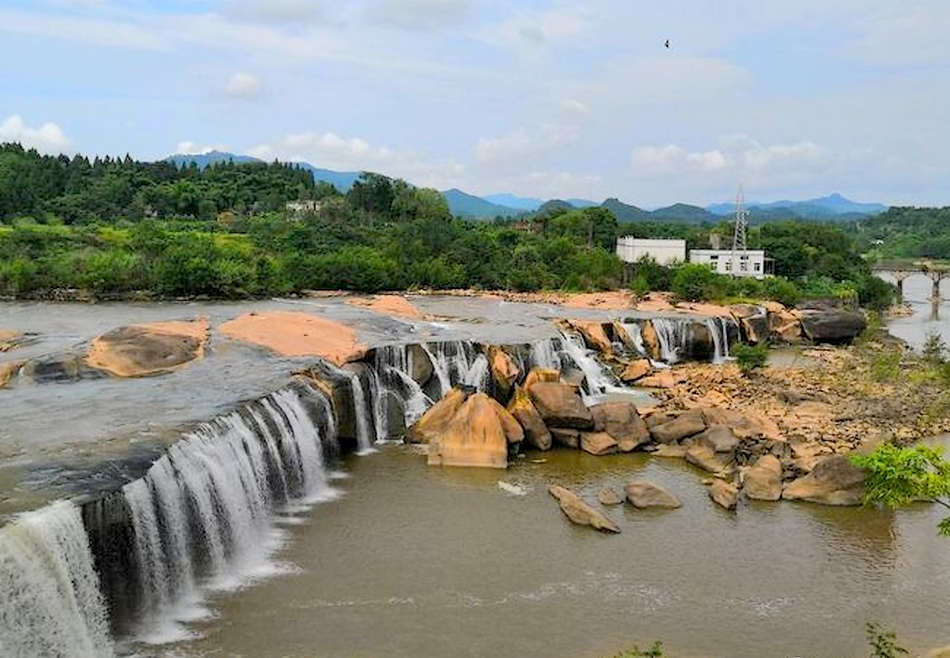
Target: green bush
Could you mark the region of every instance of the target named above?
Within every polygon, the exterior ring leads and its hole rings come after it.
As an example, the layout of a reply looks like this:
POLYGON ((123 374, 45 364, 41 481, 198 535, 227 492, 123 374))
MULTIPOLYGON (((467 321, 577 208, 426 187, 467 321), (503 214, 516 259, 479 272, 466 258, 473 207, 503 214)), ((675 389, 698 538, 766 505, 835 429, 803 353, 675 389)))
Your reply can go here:
POLYGON ((731 355, 735 358, 738 365, 743 374, 747 376, 760 369, 766 364, 768 353, 768 346, 764 344, 755 345, 737 344, 730 349, 731 355))
POLYGON ((674 271, 671 290, 679 299, 689 301, 706 301, 723 297, 728 283, 725 277, 714 272, 706 265, 695 263, 688 263, 680 266, 674 271))

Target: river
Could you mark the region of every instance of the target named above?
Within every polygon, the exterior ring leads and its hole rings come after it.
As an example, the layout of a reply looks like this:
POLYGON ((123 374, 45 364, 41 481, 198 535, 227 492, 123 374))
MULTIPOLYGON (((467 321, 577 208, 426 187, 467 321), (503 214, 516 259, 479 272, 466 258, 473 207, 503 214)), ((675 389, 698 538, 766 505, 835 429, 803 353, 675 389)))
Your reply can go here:
MULTIPOLYGON (((680 460, 652 459, 642 454, 595 457, 572 452, 529 453, 505 471, 426 467, 424 457, 412 447, 386 442, 364 456, 351 455, 325 474, 326 489, 303 504, 275 510, 258 536, 267 546, 256 563, 220 583, 206 583, 190 611, 166 611, 160 623, 120 641, 117 654, 145 658, 305 658, 495 656, 598 658, 660 639, 668 655, 684 658, 837 658, 867 654, 864 623, 874 621, 899 632, 900 642, 913 650, 947 644, 946 603, 950 595, 950 541, 935 536, 940 511, 924 504, 896 512, 790 503, 744 503, 735 514, 714 507, 701 483, 702 473, 680 460), (684 507, 666 512, 642 512, 625 505, 607 511, 623 532, 613 537, 570 525, 545 489, 553 482, 571 487, 592 500, 602 486, 620 488, 632 476, 649 478, 677 493, 684 507)), ((278 359, 213 337, 208 359, 171 375, 127 382, 104 380, 17 386, 0 393, 0 433, 3 512, 9 515, 52 499, 138 477, 123 469, 146 468, 157 452, 196 424, 287 384, 290 371, 306 361, 278 359), (113 468, 102 483, 103 463, 113 468)), ((191 305, 3 305, 3 323, 37 331, 42 337, 26 349, 29 356, 75 350, 99 332, 130 322, 209 315, 216 321, 249 309, 311 307, 331 317, 358 322, 363 340, 374 344, 424 340, 526 341, 555 335, 550 320, 565 313, 558 307, 422 297, 417 303, 440 320, 414 323, 382 318, 333 300, 191 305)), ((918 315, 895 322, 897 335, 925 334, 931 320, 918 315)), ((569 312, 602 318, 608 312, 569 312)))

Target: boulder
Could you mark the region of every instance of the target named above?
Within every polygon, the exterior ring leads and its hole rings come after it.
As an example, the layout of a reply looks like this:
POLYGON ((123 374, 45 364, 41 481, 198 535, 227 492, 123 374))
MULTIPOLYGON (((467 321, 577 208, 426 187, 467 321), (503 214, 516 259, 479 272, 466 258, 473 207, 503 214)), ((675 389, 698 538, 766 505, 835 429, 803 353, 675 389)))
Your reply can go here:
POLYGON ((595 430, 605 432, 618 442, 630 446, 628 452, 650 441, 650 432, 646 424, 637 411, 634 404, 626 402, 607 402, 591 406, 590 411, 593 417, 595 430))
POLYGON ((580 431, 567 428, 549 428, 549 429, 554 444, 573 449, 580 449, 580 431))
POLYGON ((830 505, 860 505, 863 501, 865 472, 851 464, 846 455, 832 455, 817 462, 808 474, 786 485, 782 495, 783 499, 802 500, 830 505))
POLYGON ((434 368, 429 354, 423 346, 418 344, 411 344, 407 346, 407 353, 409 361, 409 376, 421 386, 425 386, 430 380, 434 373, 434 368))
POLYGON ((584 404, 576 388, 560 382, 538 382, 531 385, 527 390, 536 408, 541 416, 549 427, 555 427, 581 429, 592 429, 594 424, 593 418, 590 412, 584 404))
POLYGON ((651 455, 656 457, 671 458, 685 458, 687 450, 687 446, 676 444, 661 444, 656 446, 651 452, 651 455))
POLYGON ((729 309, 739 326, 747 343, 758 344, 768 341, 769 333, 768 316, 765 307, 749 304, 733 304, 729 309))
POLYGON ((716 452, 714 448, 709 443, 702 441, 695 441, 687 449, 685 453, 685 459, 690 463, 711 473, 722 473, 728 471, 733 461, 733 453, 724 454, 716 452))
POLYGON ((616 453, 618 450, 618 442, 610 435, 605 432, 580 432, 580 448, 592 455, 599 456, 616 453))
POLYGON ((650 432, 654 440, 660 443, 671 443, 699 433, 706 429, 706 423, 701 409, 694 409, 685 412, 673 419, 650 427, 650 432))
POLYGON ((100 336, 94 340, 85 360, 87 365, 119 377, 140 377, 166 373, 203 356, 209 325, 207 319, 194 322, 156 323, 152 325, 128 326, 117 328, 100 336))
POLYGON ((444 430, 429 441, 428 465, 493 467, 507 468, 508 444, 519 442, 523 437, 520 426, 507 410, 486 394, 481 392, 470 395, 459 407, 444 430))
POLYGON ((724 425, 730 428, 731 432, 740 439, 757 438, 764 438, 779 442, 784 439, 783 434, 775 421, 758 412, 751 410, 742 411, 717 407, 706 407, 701 410, 707 425, 724 425))
POLYGON ((499 346, 489 346, 487 356, 492 380, 500 399, 507 400, 511 394, 512 388, 521 374, 521 370, 513 358, 499 346))
POLYGON ((522 385, 527 392, 535 383, 542 382, 559 382, 562 374, 558 370, 535 367, 529 371, 522 385))
POLYGON ((21 361, 13 361, 11 362, 6 362, 0 363, 0 388, 5 387, 24 363, 21 361))
POLYGON ((605 487, 598 491, 598 499, 600 503, 606 506, 611 506, 620 504, 623 502, 623 498, 616 493, 612 487, 605 487))
POLYGON ((455 416, 458 410, 469 396, 469 392, 455 387, 425 412, 422 417, 407 430, 406 440, 410 443, 429 443, 443 433, 455 416))
POLYGON ((788 309, 780 303, 772 301, 768 301, 763 304, 768 312, 768 326, 771 339, 775 341, 791 344, 801 343, 802 335, 801 324, 796 313, 788 309))
POLYGON ((523 429, 526 442, 531 446, 540 450, 549 450, 552 445, 552 438, 551 434, 527 393, 522 387, 516 385, 514 394, 508 405, 508 410, 520 424, 523 429))
POLYGON ((625 487, 627 501, 635 507, 641 509, 654 507, 670 509, 681 507, 680 501, 672 494, 660 486, 650 482, 641 480, 631 480, 625 487))
POLYGON ((740 442, 728 426, 720 424, 710 426, 704 431, 694 437, 696 441, 706 442, 717 453, 734 453, 740 442))
POLYGON ((570 320, 566 323, 581 334, 588 347, 598 352, 608 354, 612 352, 612 342, 607 335, 603 324, 598 321, 594 321, 576 320, 570 320))
POLYGON ((665 369, 661 370, 657 370, 650 374, 641 378, 637 382, 637 386, 648 388, 670 389, 676 386, 677 381, 675 376, 671 369, 665 369))
POLYGON ((653 365, 649 359, 644 358, 635 360, 626 365, 619 375, 621 381, 628 383, 637 381, 653 372, 653 365))
POLYGON ((709 496, 715 503, 728 510, 735 510, 738 500, 738 491, 737 487, 723 480, 716 479, 709 487, 708 492, 709 496))
POLYGON ((641 331, 641 337, 647 356, 654 361, 660 361, 662 356, 662 352, 659 339, 656 330, 651 321, 647 320, 640 325, 641 331))
POLYGON ((603 532, 620 533, 619 527, 601 513, 594 509, 575 493, 567 488, 552 484, 548 489, 549 493, 557 499, 561 509, 574 524, 590 526, 603 532))
POLYGON ((823 309, 805 309, 799 311, 803 334, 811 341, 817 343, 841 343, 851 341, 863 332, 866 326, 866 318, 860 313, 834 308, 825 308, 823 309))
POLYGON ((742 476, 742 488, 748 498, 756 500, 769 501, 778 501, 782 495, 782 482, 783 468, 779 459, 769 453, 759 458, 756 463, 745 470, 742 476))

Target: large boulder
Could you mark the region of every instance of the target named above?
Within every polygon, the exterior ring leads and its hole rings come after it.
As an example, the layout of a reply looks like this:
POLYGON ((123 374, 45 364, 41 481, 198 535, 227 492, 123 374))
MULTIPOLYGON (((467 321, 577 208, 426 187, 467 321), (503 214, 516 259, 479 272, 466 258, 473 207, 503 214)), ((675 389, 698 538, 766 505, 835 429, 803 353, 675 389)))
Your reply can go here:
POLYGON ((536 408, 547 425, 551 427, 582 429, 592 429, 594 425, 593 417, 588 409, 584 404, 576 388, 568 384, 557 382, 536 382, 527 389, 536 408))
POLYGON ((768 312, 768 323, 770 338, 775 341, 791 344, 801 343, 802 331, 800 320, 797 314, 780 303, 773 301, 768 301, 763 303, 768 312))
POLYGON ((410 443, 429 443, 443 433, 455 416, 458 410, 469 396, 469 392, 455 387, 425 412, 422 417, 407 430, 406 440, 410 443))
POLYGON ((86 364, 120 377, 140 377, 166 373, 203 356, 210 324, 206 318, 193 322, 172 322, 120 327, 104 334, 95 339, 86 357, 86 364))
POLYGON ((425 348, 419 344, 411 344, 406 347, 409 364, 409 375, 415 382, 424 387, 430 380, 434 373, 434 367, 429 354, 425 348))
POLYGON ((866 326, 866 319, 861 313, 835 308, 823 308, 819 309, 804 309, 799 311, 801 322, 802 330, 806 338, 816 343, 838 343, 849 342, 861 334, 866 326))
POLYGON ((632 480, 626 484, 624 489, 628 502, 637 508, 641 509, 655 507, 659 508, 672 509, 680 507, 681 503, 675 496, 662 487, 648 481, 640 480, 632 480))
POLYGON ((561 509, 574 524, 590 526, 604 532, 619 533, 620 529, 615 523, 583 501, 581 497, 572 491, 564 487, 552 484, 548 489, 549 493, 557 499, 561 509))
POLYGON ((745 338, 746 342, 757 344, 767 341, 769 336, 769 330, 768 315, 764 307, 750 304, 735 304, 729 307, 745 338))
POLYGON ((559 370, 535 367, 530 370, 526 376, 522 386, 527 392, 535 383, 544 382, 559 382, 561 378, 561 374, 559 370))
POLYGON ((704 431, 697 435, 694 440, 708 444, 716 453, 733 454, 740 443, 739 439, 731 430, 728 426, 720 424, 710 426, 704 431))
POLYGON ((581 432, 580 437, 580 448, 592 455, 599 456, 616 453, 618 450, 618 442, 610 435, 605 432, 581 432))
POLYGON ((641 331, 641 337, 645 351, 647 356, 654 361, 660 361, 662 358, 662 352, 660 342, 656 330, 651 321, 647 320, 640 325, 641 331))
POLYGON ((553 427, 548 429, 551 434, 553 443, 560 446, 572 449, 580 449, 580 433, 578 430, 566 428, 557 428, 553 427))
POLYGON ((608 336, 603 324, 598 321, 594 321, 578 320, 567 320, 567 324, 572 327, 581 334, 588 347, 601 353, 608 353, 612 352, 612 342, 608 336))
POLYGON ((708 494, 713 501, 720 506, 728 510, 734 510, 738 502, 738 490, 736 486, 723 480, 715 479, 708 488, 708 494))
POLYGON ((693 444, 688 447, 685 454, 685 459, 690 463, 711 473, 724 473, 730 469, 733 459, 733 453, 717 453, 713 447, 707 442, 694 440, 693 444))
POLYGON ((468 397, 458 409, 444 431, 429 441, 428 465, 507 468, 508 444, 520 442, 523 438, 521 427, 507 410, 485 393, 478 392, 468 397))
POLYGON ((621 451, 628 452, 650 441, 650 433, 646 424, 637 411, 634 404, 626 402, 606 402, 591 406, 590 411, 594 420, 594 430, 608 433, 621 447, 621 451))
POLYGON ((498 393, 499 399, 507 400, 511 394, 512 388, 521 374, 521 370, 513 358, 499 346, 489 346, 487 356, 492 380, 498 393))
POLYGON ((702 432, 707 426, 702 410, 694 409, 685 412, 672 419, 650 427, 650 432, 654 440, 660 443, 671 443, 702 432))
POLYGON ((780 459, 770 454, 766 454, 759 458, 756 463, 745 470, 742 476, 742 488, 748 498, 756 500, 769 501, 778 501, 782 495, 782 483, 783 469, 780 459))
POLYGON ((786 485, 781 497, 791 500, 803 500, 830 505, 858 505, 863 502, 865 491, 864 486, 865 474, 863 470, 853 466, 845 455, 832 455, 817 462, 808 474, 786 485))
POLYGON ((552 438, 551 434, 527 393, 522 387, 516 385, 514 393, 508 405, 508 410, 520 424, 523 429, 526 442, 531 446, 540 450, 549 450, 552 445, 552 438))

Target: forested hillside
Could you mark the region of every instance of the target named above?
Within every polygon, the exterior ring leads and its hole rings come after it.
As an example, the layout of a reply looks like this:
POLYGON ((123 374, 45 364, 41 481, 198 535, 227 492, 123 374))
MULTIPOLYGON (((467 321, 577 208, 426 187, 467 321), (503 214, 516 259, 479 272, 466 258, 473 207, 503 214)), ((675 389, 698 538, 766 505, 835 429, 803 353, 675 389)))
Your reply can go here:
POLYGON ((637 290, 676 289, 705 297, 767 296, 793 302, 803 295, 854 297, 879 305, 889 300, 889 288, 881 288, 856 250, 852 239, 836 227, 796 222, 770 224, 750 232, 750 246, 763 246, 776 261, 777 278, 766 284, 728 279, 694 267, 664 268, 648 263, 625 267, 613 253, 617 235, 685 238, 690 248, 708 247, 710 231, 731 238, 730 225, 642 221, 620 225, 613 211, 604 207, 574 208, 567 204, 547 203, 531 218, 471 222, 452 216, 442 194, 375 173, 363 173, 344 195, 328 183, 315 184, 310 172, 289 164, 221 162, 202 168, 165 162, 143 163, 126 158, 49 157, 10 144, 0 146, 0 296, 44 296, 63 289, 80 289, 96 296, 205 296, 230 298, 288 294, 310 289, 391 290, 418 287, 528 290, 616 288, 629 280, 637 290), (704 280, 701 286, 688 286, 691 277, 704 280))

